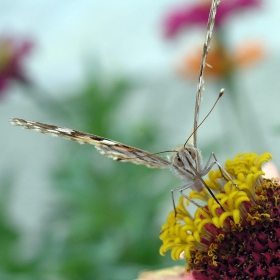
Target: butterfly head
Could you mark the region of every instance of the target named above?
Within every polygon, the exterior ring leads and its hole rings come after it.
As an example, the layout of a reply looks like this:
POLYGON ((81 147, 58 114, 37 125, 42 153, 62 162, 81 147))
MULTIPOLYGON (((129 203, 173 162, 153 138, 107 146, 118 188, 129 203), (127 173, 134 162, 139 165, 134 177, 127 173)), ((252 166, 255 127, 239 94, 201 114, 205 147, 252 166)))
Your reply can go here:
POLYGON ((187 182, 191 181, 195 181, 197 180, 197 176, 195 174, 194 169, 199 173, 201 172, 202 168, 202 159, 201 152, 191 144, 187 143, 187 144, 177 146, 174 150, 174 153, 171 154, 170 159, 170 163, 172 172, 180 179, 187 182))

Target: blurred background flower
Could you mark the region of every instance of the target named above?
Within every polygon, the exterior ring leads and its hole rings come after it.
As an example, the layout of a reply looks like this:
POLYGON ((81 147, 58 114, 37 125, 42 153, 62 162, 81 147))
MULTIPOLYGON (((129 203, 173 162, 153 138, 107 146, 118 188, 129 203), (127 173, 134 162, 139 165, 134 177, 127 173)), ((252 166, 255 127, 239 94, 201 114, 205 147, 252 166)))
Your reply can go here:
POLYGON ((192 275, 192 273, 186 273, 185 271, 185 267, 181 266, 177 266, 169 268, 153 271, 145 271, 141 273, 140 274, 138 280, 145 280, 143 279, 150 280, 192 280, 194 279, 192 275))
MULTIPOLYGON (((181 186, 166 170, 153 170, 125 163, 117 163, 98 154, 93 147, 53 138, 13 127, 8 123, 9 117, 17 117, 65 126, 107 137, 134 146, 154 152, 169 150, 186 140, 192 130, 196 83, 193 79, 181 79, 174 70, 174 60, 195 46, 202 46, 206 28, 188 30, 167 43, 161 35, 161 17, 174 7, 174 1, 157 0, 152 2, 134 1, 70 1, 66 2, 32 0, 27 2, 5 1, 1 2, 0 33, 7 38, 32 38, 32 56, 22 55, 20 70, 21 77, 28 77, 29 84, 11 82, 5 89, 5 98, 1 99, 0 105, 2 116, 0 122, 2 133, 0 139, 1 154, 0 167, 1 197, 0 204, 0 237, 2 244, 0 279, 135 279, 140 271, 145 269, 154 270, 175 265, 170 258, 162 258, 158 252, 160 245, 158 238, 161 225, 172 208, 170 189, 181 186)), ((236 121, 238 113, 231 109, 231 88, 221 79, 212 82, 206 81, 201 116, 206 115, 221 87, 226 87, 226 92, 216 109, 198 132, 198 143, 206 159, 213 150, 221 162, 242 150, 260 152, 266 151, 278 154, 278 137, 273 132, 274 126, 278 124, 278 93, 280 85, 277 78, 280 43, 277 36, 280 2, 265 2, 261 10, 246 9, 246 13, 235 12, 233 17, 227 15, 224 53, 238 66, 234 81, 235 91, 239 93, 239 101, 243 103, 242 111, 247 120, 248 137, 236 121), (243 42, 252 42, 255 33, 270 51, 263 63, 250 68, 240 68, 236 47, 243 42), (252 119, 250 106, 254 106, 258 117, 252 119), (265 137, 267 145, 258 144, 260 137, 265 137), (253 127, 255 122, 261 129, 257 134, 253 127)))
MULTIPOLYGON (((173 37, 177 35, 180 31, 194 27, 196 24, 204 28, 206 27, 212 0, 201 0, 190 3, 186 3, 186 5, 179 8, 175 9, 168 13, 164 21, 164 29, 166 37, 173 37)), ((218 10, 215 21, 216 28, 223 27, 224 22, 231 15, 249 8, 255 8, 260 6, 261 2, 260 0, 234 0, 232 1, 221 1, 218 10)))
MULTIPOLYGON (((254 42, 250 41, 239 46, 234 50, 224 50, 221 46, 217 45, 212 45, 211 50, 207 58, 207 62, 209 66, 205 70, 205 75, 206 79, 212 78, 217 79, 221 79, 227 76, 229 71, 237 71, 240 69, 254 65, 254 63, 258 62, 260 59, 264 59, 265 54, 264 47, 260 42, 254 42)), ((188 52, 177 67, 176 71, 180 76, 184 78, 197 79, 197 74, 200 68, 201 59, 202 51, 201 46, 197 46, 197 48, 192 52, 188 52)))
POLYGON ((25 72, 23 64, 23 59, 29 54, 32 47, 32 43, 29 40, 17 38, 7 37, 2 36, 0 39, 0 96, 1 98, 8 89, 9 84, 13 81, 18 81, 23 83, 27 83, 27 77, 25 77, 25 72))

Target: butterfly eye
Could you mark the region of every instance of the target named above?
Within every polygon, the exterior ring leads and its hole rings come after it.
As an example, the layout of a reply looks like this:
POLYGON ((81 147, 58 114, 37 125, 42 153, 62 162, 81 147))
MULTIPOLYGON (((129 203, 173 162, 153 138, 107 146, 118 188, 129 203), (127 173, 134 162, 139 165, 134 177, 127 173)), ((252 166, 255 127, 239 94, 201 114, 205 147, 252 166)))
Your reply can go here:
POLYGON ((184 165, 180 157, 178 156, 180 155, 176 155, 175 160, 175 162, 176 166, 180 167, 184 166, 184 165))
POLYGON ((193 149, 189 148, 188 150, 187 148, 187 151, 190 155, 192 158, 193 159, 195 160, 197 157, 196 151, 193 149))

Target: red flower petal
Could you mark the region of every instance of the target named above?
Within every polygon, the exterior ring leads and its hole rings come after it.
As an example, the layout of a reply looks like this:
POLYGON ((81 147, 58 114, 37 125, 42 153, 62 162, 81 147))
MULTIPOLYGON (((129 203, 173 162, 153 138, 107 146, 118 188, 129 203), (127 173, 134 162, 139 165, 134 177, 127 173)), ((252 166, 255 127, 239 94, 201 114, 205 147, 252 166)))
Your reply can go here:
POLYGON ((257 240, 256 241, 254 245, 254 251, 260 253, 261 253, 267 250, 267 246, 262 244, 257 240))
POLYGON ((268 277, 275 278, 277 277, 278 280, 280 276, 280 272, 278 268, 271 266, 273 267, 269 267, 268 269, 269 273, 268 277))

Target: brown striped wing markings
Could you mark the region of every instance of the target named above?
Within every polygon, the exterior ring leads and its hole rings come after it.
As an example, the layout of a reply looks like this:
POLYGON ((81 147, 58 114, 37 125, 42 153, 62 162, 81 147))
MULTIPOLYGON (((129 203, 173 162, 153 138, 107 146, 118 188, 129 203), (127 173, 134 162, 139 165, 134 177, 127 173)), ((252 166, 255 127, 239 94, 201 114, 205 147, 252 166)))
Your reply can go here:
POLYGON ((37 131, 43 134, 47 134, 64 138, 70 140, 78 142, 81 144, 90 144, 95 146, 100 153, 113 159, 119 161, 130 162, 136 164, 144 165, 151 168, 168 168, 170 164, 168 161, 156 155, 150 153, 144 150, 138 149, 121 143, 113 140, 92 134, 86 133, 79 131, 71 129, 43 123, 16 118, 12 118, 10 122, 16 126, 21 126, 24 128, 37 131))

